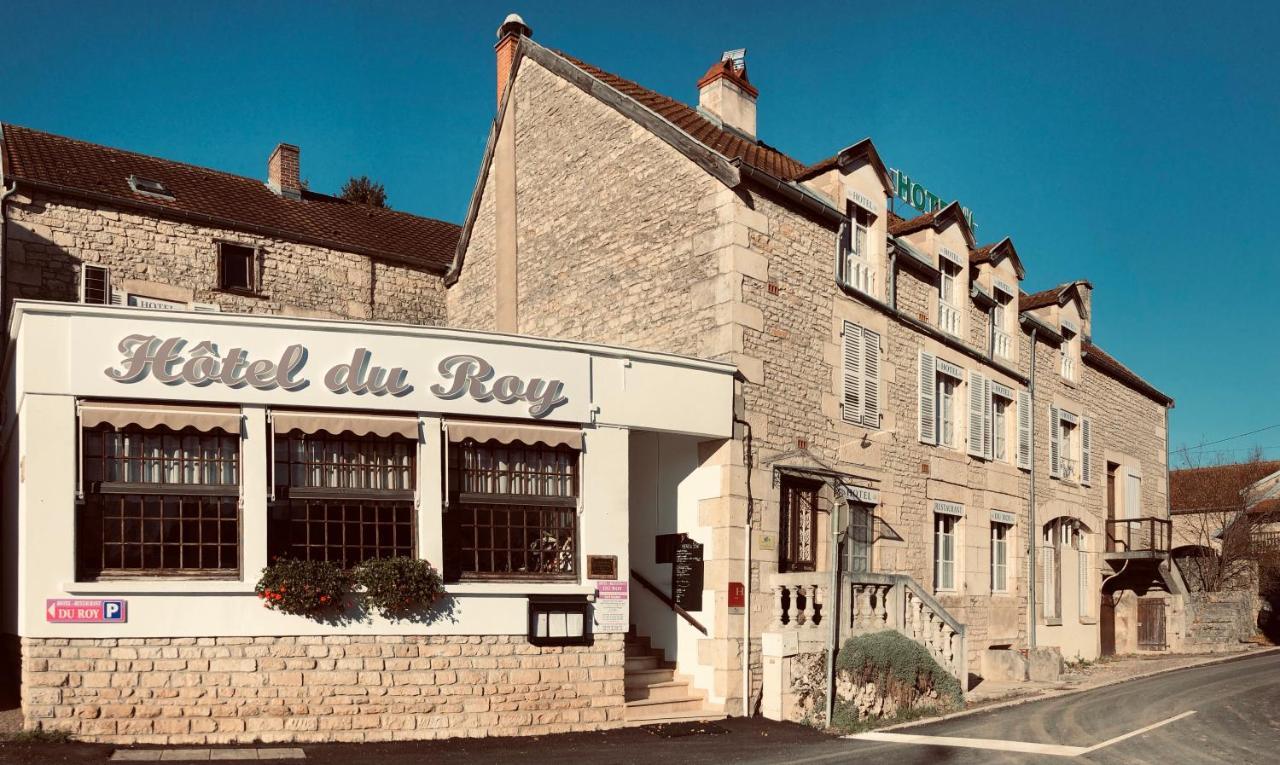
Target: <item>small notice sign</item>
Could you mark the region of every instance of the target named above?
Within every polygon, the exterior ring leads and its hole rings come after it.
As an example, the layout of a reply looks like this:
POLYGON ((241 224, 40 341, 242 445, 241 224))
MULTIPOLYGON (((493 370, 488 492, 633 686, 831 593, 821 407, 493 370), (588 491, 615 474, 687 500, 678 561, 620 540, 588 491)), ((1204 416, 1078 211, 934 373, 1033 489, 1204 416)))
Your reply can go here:
POLYGON ((745 613, 745 585, 741 582, 730 582, 727 595, 728 605, 728 613, 732 615, 745 613))
POLYGON ((594 610, 595 633, 625 632, 629 629, 628 613, 629 581, 602 581, 597 584, 597 599, 594 610))
POLYGON ((127 623, 127 600, 69 599, 46 599, 46 620, 50 623, 127 623))
POLYGON ((690 538, 685 538, 676 547, 674 558, 672 586, 672 600, 687 611, 702 611, 702 602, 704 579, 703 545, 690 538))

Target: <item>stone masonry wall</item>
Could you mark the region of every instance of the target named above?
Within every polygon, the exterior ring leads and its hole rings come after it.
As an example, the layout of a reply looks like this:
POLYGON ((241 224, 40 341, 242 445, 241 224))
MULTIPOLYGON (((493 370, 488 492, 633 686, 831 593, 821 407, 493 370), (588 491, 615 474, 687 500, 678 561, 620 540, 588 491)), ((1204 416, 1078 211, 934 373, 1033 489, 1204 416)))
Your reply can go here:
POLYGON ((624 646, 621 637, 598 637, 592 647, 536 647, 521 636, 329 636, 317 637, 93 639, 23 639, 23 703, 29 727, 66 731, 84 740, 121 744, 202 744, 262 742, 372 741, 545 734, 616 727, 624 716, 624 646))
POLYGON ((9 200, 5 274, 9 298, 78 301, 81 262, 110 268, 113 287, 160 299, 218 304, 224 312, 279 314, 344 319, 366 319, 433 325, 444 324, 445 293, 441 276, 422 270, 373 260, 361 255, 141 214, 67 198, 39 194, 31 196, 14 195, 9 200), (245 295, 217 289, 217 241, 226 241, 260 248, 260 294, 245 295))

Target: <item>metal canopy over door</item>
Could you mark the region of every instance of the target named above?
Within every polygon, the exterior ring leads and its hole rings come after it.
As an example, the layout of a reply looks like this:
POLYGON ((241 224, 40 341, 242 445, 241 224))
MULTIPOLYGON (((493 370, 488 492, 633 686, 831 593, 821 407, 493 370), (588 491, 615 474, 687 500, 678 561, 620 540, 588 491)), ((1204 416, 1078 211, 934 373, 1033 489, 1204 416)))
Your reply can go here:
POLYGON ((1165 602, 1160 599, 1138 599, 1138 648, 1149 650, 1166 650, 1165 611, 1165 602))

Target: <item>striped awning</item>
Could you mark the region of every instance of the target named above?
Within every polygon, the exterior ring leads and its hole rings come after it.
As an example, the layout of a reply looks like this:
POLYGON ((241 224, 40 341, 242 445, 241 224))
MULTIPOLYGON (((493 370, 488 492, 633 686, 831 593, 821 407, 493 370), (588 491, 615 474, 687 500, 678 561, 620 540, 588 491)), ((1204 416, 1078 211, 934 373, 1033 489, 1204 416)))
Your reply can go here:
POLYGON ((191 427, 201 431, 221 430, 235 434, 240 434, 241 411, 238 407, 120 402, 83 401, 78 404, 82 427, 96 427, 104 424, 119 428, 133 425, 145 428, 165 427, 175 430, 191 427))
POLYGON ((347 413, 304 411, 273 411, 271 415, 273 429, 276 434, 286 434, 296 430, 306 434, 324 432, 333 435, 349 433, 359 436, 372 435, 382 437, 397 435, 416 441, 419 434, 417 417, 398 415, 359 414, 347 413))
POLYGON ((500 443, 510 443, 519 442, 527 445, 544 444, 551 447, 564 446, 579 450, 582 448, 583 436, 582 431, 578 429, 523 425, 518 423, 507 423, 468 421, 448 421, 445 425, 450 443, 459 443, 468 439, 473 439, 478 442, 496 441, 500 443))

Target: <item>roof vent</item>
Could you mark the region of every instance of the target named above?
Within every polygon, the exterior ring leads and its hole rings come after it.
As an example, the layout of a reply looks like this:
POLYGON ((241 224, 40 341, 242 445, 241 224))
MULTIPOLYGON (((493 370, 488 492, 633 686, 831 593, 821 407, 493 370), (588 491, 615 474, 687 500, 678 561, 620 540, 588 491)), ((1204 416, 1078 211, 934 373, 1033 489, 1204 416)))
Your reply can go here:
POLYGON ((163 183, 159 181, 140 177, 136 175, 130 175, 128 178, 128 183, 130 187, 134 192, 145 195, 174 201, 175 197, 163 183))

